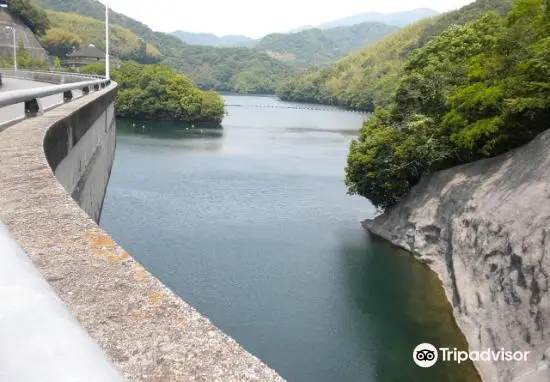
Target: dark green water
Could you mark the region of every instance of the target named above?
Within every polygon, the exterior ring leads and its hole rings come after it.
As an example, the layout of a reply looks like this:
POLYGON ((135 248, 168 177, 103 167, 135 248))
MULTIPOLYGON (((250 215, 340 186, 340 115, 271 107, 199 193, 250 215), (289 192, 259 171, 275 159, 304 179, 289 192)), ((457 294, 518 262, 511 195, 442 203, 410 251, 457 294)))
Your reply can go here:
MULTIPOLYGON (((367 200, 346 195, 343 177, 348 144, 366 116, 337 110, 321 111, 243 107, 230 107, 222 130, 186 130, 187 126, 144 124, 119 121, 116 160, 104 207, 101 224, 136 258, 179 295, 290 381, 334 382, 359 381, 409 381, 433 382, 478 380, 472 365, 441 363, 429 369, 422 369, 413 364, 412 353, 414 347, 423 342, 466 350, 464 339, 455 326, 440 283, 436 276, 406 253, 368 235, 360 226, 360 221, 373 216, 375 211, 367 200)), ((271 98, 227 96, 227 104, 290 105, 271 98)))

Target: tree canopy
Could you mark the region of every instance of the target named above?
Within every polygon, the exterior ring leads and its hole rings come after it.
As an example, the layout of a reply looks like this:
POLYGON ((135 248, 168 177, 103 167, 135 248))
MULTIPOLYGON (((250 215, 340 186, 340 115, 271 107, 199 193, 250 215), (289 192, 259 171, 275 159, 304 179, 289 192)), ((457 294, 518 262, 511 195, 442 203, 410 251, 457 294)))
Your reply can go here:
MULTIPOLYGON (((124 63, 118 68, 113 70, 112 77, 119 85, 119 91, 116 101, 116 112, 119 117, 128 117, 146 120, 164 120, 168 121, 221 123, 225 113, 225 107, 223 99, 218 93, 202 91, 195 87, 189 78, 172 70, 164 65, 143 65, 129 61, 124 63)), ((104 73, 104 64, 93 64, 83 68, 83 72, 100 75, 104 73)))
POLYGON ((492 12, 464 26, 451 26, 425 46, 412 52, 406 62, 391 103, 386 107, 377 109, 372 118, 366 122, 358 139, 352 142, 346 172, 346 181, 349 193, 364 195, 378 207, 384 209, 397 203, 425 174, 452 166, 500 154, 526 143, 547 128, 547 122, 550 115, 550 25, 549 0, 519 0, 506 18, 492 12))
POLYGON ((64 57, 74 49, 79 47, 82 41, 79 36, 63 28, 52 28, 47 31, 45 36, 41 38, 41 42, 45 49, 51 54, 57 57, 64 57))

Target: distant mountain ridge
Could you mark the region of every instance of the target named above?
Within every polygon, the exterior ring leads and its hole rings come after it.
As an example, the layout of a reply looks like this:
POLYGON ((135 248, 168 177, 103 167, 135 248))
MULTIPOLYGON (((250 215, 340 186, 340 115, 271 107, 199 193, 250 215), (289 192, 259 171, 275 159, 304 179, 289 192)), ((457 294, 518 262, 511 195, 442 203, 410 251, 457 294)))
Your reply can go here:
POLYGON ((384 37, 398 30, 399 28, 376 22, 368 22, 355 25, 325 29, 310 29, 300 32, 283 34, 277 33, 268 35, 258 41, 253 47, 257 50, 267 53, 271 56, 293 64, 302 69, 306 69, 313 65, 324 66, 331 64, 351 53, 367 47, 384 37))
POLYGON ((196 46, 225 47, 247 47, 267 54, 273 58, 284 62, 300 69, 306 69, 314 65, 323 66, 331 64, 350 53, 367 47, 373 43, 399 29, 400 28, 377 22, 368 22, 355 25, 332 28, 324 30, 316 28, 294 33, 274 33, 257 40, 243 36, 225 36, 221 37, 208 33, 199 34, 182 31, 173 32, 172 35, 177 37, 187 44, 196 46))
POLYGON ((193 45, 221 47, 242 46, 249 46, 255 42, 256 40, 243 35, 232 35, 218 36, 211 33, 195 33, 178 30, 171 33, 172 35, 177 37, 187 44, 193 45))
POLYGON ((426 8, 420 8, 407 11, 388 13, 368 12, 355 15, 324 23, 314 26, 303 26, 289 31, 289 33, 293 33, 302 31, 313 28, 326 29, 345 26, 349 26, 359 24, 366 22, 377 22, 386 24, 397 27, 404 27, 414 23, 422 19, 435 16, 439 14, 437 11, 426 8))

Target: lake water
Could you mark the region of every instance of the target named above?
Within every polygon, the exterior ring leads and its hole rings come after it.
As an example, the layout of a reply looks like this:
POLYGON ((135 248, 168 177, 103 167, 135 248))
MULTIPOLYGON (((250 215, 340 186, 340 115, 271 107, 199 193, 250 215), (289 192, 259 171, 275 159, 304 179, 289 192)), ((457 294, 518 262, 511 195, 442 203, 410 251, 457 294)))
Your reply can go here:
POLYGON ((420 369, 412 360, 412 350, 420 343, 467 350, 464 338, 456 327, 439 281, 427 267, 416 262, 410 255, 368 235, 361 227, 360 221, 374 216, 375 210, 366 199, 347 195, 343 180, 348 148, 366 116, 331 108, 322 111, 281 108, 298 106, 267 97, 225 96, 229 108, 222 129, 190 130, 190 126, 118 121, 117 154, 101 220, 102 226, 139 261, 168 286, 246 348, 291 381, 333 382, 372 381, 466 382, 479 380, 472 365, 441 362, 429 369, 420 369))

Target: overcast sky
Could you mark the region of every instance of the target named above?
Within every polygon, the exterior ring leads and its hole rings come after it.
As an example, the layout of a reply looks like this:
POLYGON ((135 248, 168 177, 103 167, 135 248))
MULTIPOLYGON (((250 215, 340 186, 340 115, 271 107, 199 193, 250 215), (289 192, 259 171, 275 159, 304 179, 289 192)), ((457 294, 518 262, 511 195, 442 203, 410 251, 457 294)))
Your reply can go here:
POLYGON ((113 9, 145 23, 155 30, 169 32, 180 29, 191 32, 210 32, 218 35, 241 34, 256 38, 275 32, 284 32, 303 25, 315 25, 360 13, 372 11, 386 13, 421 8, 430 8, 441 12, 458 8, 474 0, 384 0, 380 1, 350 0, 231 0, 108 0, 113 9))

